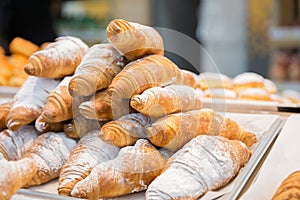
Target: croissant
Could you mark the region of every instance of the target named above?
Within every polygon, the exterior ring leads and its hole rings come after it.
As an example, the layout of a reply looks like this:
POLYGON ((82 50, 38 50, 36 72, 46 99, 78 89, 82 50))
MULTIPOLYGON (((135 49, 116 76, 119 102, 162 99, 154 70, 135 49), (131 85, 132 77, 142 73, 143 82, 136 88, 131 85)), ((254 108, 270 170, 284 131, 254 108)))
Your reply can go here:
POLYGON ((0 106, 0 130, 6 129, 7 128, 6 123, 6 119, 8 114, 10 110, 11 104, 13 102, 9 101, 8 102, 2 103, 0 106))
POLYGON ((187 70, 181 69, 182 72, 184 76, 185 84, 186 85, 188 85, 195 89, 200 89, 202 88, 201 83, 201 78, 196 74, 192 72, 187 70))
POLYGON ((53 132, 59 132, 63 131, 63 128, 66 122, 64 121, 60 122, 56 122, 50 123, 45 121, 43 117, 40 115, 35 121, 35 127, 40 133, 53 132))
POLYGON ((30 75, 41 77, 52 78, 62 78, 65 76, 72 75, 75 71, 76 67, 80 64, 82 58, 89 48, 81 39, 74 37, 68 36, 60 37, 56 38, 55 42, 50 44, 43 50, 38 51, 31 55, 28 64, 24 68, 25 72, 30 75))
POLYGON ((89 51, 85 54, 80 64, 76 69, 75 73, 72 79, 69 84, 69 90, 72 96, 74 94, 84 96, 88 96, 92 94, 101 89, 106 88, 109 86, 116 74, 120 72, 125 63, 123 57, 121 57, 119 52, 113 48, 110 44, 96 44, 91 47, 89 51))
POLYGON ((239 173, 240 168, 244 166, 248 161, 251 155, 251 153, 245 144, 236 140, 229 140, 221 136, 214 136, 200 135, 192 140, 181 149, 178 151, 169 159, 165 169, 149 186, 144 198, 148 200, 165 199, 197 199, 208 191, 211 190, 215 190, 225 185, 239 173))
POLYGON ((70 196, 72 190, 75 184, 80 181, 87 177, 91 171, 93 167, 100 163, 105 161, 114 159, 117 155, 119 151, 119 148, 113 145, 104 142, 98 138, 98 131, 94 130, 84 135, 80 140, 77 145, 72 151, 68 160, 63 166, 60 173, 58 183, 58 194, 70 196))
POLYGON ((150 54, 158 54, 163 55, 164 51, 163 40, 159 33, 152 27, 147 26, 132 22, 127 21, 122 19, 115 19, 109 23, 106 29, 106 34, 110 43, 120 51, 124 54, 127 59, 132 61, 150 54))
POLYGON ((155 87, 147 89, 141 94, 135 95, 131 98, 130 103, 131 107, 147 116, 156 117, 160 117, 169 114, 178 112, 182 112, 186 111, 191 110, 201 109, 202 105, 201 100, 201 96, 196 90, 189 86, 183 85, 170 85, 163 88, 159 87, 155 87))
POLYGON ((300 195, 299 186, 299 180, 300 170, 296 170, 290 174, 282 181, 280 185, 277 189, 274 195, 273 194, 272 200, 276 200, 293 199, 299 199, 299 193, 300 195))
POLYGON ((118 155, 115 159, 101 163, 93 168, 89 176, 77 183, 72 190, 71 195, 76 197, 92 199, 105 198, 114 197, 140 191, 145 190, 150 183, 160 174, 166 162, 166 160, 153 145, 144 139, 139 139, 134 146, 127 146, 121 149, 118 155))
POLYGON ((47 98, 46 104, 44 106, 41 115, 44 121, 49 122, 49 123, 60 122, 68 120, 73 118, 73 116, 77 116, 79 111, 77 111, 77 108, 84 99, 84 97, 72 97, 70 93, 69 94, 68 86, 70 81, 72 77, 68 76, 66 76, 55 89, 51 91, 47 98))
POLYGON ((177 113, 168 115, 155 121, 152 126, 147 128, 149 132, 150 136, 149 138, 152 143, 157 146, 166 148, 172 151, 176 151, 193 138, 199 135, 222 135, 227 137, 231 139, 242 139, 244 143, 250 144, 254 141, 256 141, 256 135, 252 133, 243 132, 239 126, 231 120, 224 120, 224 118, 210 109, 203 109, 199 110, 194 110, 186 112, 177 113), (245 139, 249 139, 249 142, 245 141, 245 139), (235 132, 234 130, 239 130, 239 132, 235 132), (242 135, 247 133, 247 136, 242 135))
POLYGON ((33 143, 38 136, 39 132, 37 131, 33 125, 27 125, 22 127, 16 131, 12 131, 7 129, 3 130, 0 134, 0 153, 2 153, 5 159, 10 160, 17 160, 21 158, 25 153, 27 150, 33 143))
POLYGON ((76 145, 76 140, 66 137, 63 132, 57 133, 52 132, 48 132, 39 136, 30 147, 27 151, 23 157, 32 158, 37 167, 37 173, 33 177, 24 187, 35 185, 39 185, 45 183, 58 177, 61 169, 64 164, 68 159, 71 151, 76 145))
POLYGON ((57 80, 44 78, 40 78, 32 76, 29 77, 25 82, 20 89, 13 98, 10 110, 8 114, 6 119, 6 123, 7 127, 11 130, 16 130, 21 126, 29 124, 35 120, 39 116, 46 101, 48 94, 52 90, 58 85, 59 81, 57 80))
POLYGON ((146 127, 151 125, 151 118, 148 117, 140 113, 132 113, 123 116, 118 119, 108 122, 107 123, 103 125, 99 133, 99 136, 102 140, 120 147, 124 147, 129 145, 133 145, 139 138, 146 138, 149 136, 148 135, 146 127))
POLYGON ((21 54, 27 57, 29 57, 34 53, 39 50, 39 46, 30 41, 20 37, 15 37, 9 44, 9 50, 11 54, 21 54))
POLYGON ((1 190, 0 200, 8 200, 25 184, 34 176, 37 170, 37 168, 35 164, 32 159, 26 158, 16 161, 14 161, 0 160, 0 166, 1 170, 0 179, 0 192, 1 190))
POLYGON ((70 123, 65 124, 63 127, 64 132, 66 135, 67 136, 71 138, 75 138, 75 139, 83 137, 84 135, 92 130, 100 130, 100 128, 102 125, 102 123, 96 120, 88 119, 80 115, 75 118, 72 119, 70 123))

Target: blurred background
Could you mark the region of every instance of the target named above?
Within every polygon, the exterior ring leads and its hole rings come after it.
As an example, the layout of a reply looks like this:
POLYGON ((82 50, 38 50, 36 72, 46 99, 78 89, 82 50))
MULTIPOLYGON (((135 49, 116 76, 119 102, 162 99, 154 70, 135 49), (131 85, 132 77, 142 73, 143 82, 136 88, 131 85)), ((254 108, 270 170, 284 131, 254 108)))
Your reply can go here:
MULTIPOLYGON (((171 58, 178 66, 195 72, 214 71, 218 70, 222 73, 232 77, 243 72, 250 71, 258 73, 279 83, 281 87, 286 87, 299 90, 300 74, 300 59, 299 55, 300 39, 300 0, 222 0, 105 0, 0 0, 0 44, 9 55, 8 45, 14 37, 18 36, 31 41, 38 45, 48 41, 53 41, 55 37, 63 35, 77 36, 90 45, 106 40, 105 29, 110 20, 120 18, 151 26, 170 29, 186 35, 193 41, 202 45, 209 56, 202 54, 200 46, 184 47, 189 49, 180 56, 171 51, 166 51, 166 56, 171 58)), ((161 33, 167 42, 167 49, 179 49, 183 47, 183 42, 179 40, 173 40, 167 37, 162 29, 161 33)))

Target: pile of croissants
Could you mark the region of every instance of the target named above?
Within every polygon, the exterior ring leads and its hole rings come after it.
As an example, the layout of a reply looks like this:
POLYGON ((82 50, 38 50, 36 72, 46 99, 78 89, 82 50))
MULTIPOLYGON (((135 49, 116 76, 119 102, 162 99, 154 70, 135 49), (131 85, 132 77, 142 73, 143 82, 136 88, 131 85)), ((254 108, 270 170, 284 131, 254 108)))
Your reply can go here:
POLYGON ((58 178, 58 194, 82 198, 92 199, 116 197, 145 190, 145 199, 197 199, 210 190, 216 190, 231 181, 248 161, 251 155, 250 146, 258 141, 254 133, 244 130, 238 123, 207 108, 202 108, 199 75, 181 69, 164 55, 163 39, 154 28, 117 18, 109 23, 106 30, 108 42, 94 45, 89 47, 81 39, 71 36, 61 36, 41 50, 37 51, 30 56, 28 63, 24 66, 24 70, 29 76, 11 101, 0 105, 0 169, 0 199, 9 199, 18 189, 43 184, 58 178))

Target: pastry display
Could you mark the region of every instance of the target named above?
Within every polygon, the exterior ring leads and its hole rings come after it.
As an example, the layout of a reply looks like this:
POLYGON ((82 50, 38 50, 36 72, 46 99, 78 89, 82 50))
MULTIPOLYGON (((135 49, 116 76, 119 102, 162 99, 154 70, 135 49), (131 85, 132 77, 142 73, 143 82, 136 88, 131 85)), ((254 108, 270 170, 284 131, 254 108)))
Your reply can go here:
POLYGON ((69 36, 57 37, 56 41, 50 44, 44 49, 36 52, 30 56, 29 62, 24 68, 25 72, 30 75, 41 77, 50 78, 61 78, 73 74, 76 68, 80 63, 82 58, 88 50, 90 48, 80 39, 75 37, 69 36))
POLYGON ((239 171, 248 161, 251 155, 251 153, 245 144, 239 141, 233 140, 229 140, 221 136, 211 136, 201 135, 188 142, 183 148, 178 151, 169 159, 165 168, 161 175, 156 178, 149 186, 148 190, 146 192, 145 199, 149 200, 170 199, 197 199, 210 190, 215 190, 227 184, 231 179, 237 175, 239 171))
POLYGON ((189 86, 183 85, 171 85, 164 87, 153 87, 146 90, 143 93, 135 95, 131 98, 130 103, 131 107, 143 114, 152 117, 161 117, 168 114, 198 109, 201 109, 202 105, 201 100, 201 96, 196 90, 189 86))
POLYGON ((81 62, 77 68, 72 79, 69 84, 69 90, 71 94, 75 95, 75 94, 83 96, 88 96, 92 94, 101 89, 107 88, 110 84, 115 75, 119 73, 123 67, 125 63, 124 58, 120 55, 118 51, 109 44, 94 44, 89 50, 83 57, 81 62))
POLYGON ((121 52, 124 54, 127 59, 131 61, 151 54, 155 54, 164 55, 164 49, 163 40, 159 33, 152 27, 144 25, 137 23, 127 21, 123 19, 115 19, 110 22, 107 26, 106 31, 107 37, 110 43, 121 52))

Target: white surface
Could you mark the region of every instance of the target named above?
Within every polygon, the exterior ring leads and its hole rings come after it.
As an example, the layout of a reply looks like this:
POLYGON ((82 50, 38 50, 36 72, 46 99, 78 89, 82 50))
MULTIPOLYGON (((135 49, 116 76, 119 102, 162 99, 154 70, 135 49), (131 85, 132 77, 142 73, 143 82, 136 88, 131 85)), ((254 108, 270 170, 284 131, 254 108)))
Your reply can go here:
MULTIPOLYGON (((248 114, 226 113, 220 113, 222 116, 231 118, 239 123, 241 127, 248 131, 255 133, 258 139, 257 143, 250 148, 255 154, 255 151, 258 147, 264 140, 268 134, 273 134, 269 131, 273 126, 279 119, 279 115, 263 114, 248 114)), ((243 178, 239 176, 244 174, 239 174, 237 178, 225 187, 217 191, 209 192, 204 195, 201 199, 202 200, 214 199, 226 193, 231 192, 234 187, 235 180, 238 178, 243 178)), ((34 187, 29 188, 30 190, 35 191, 57 194, 57 179, 51 182, 40 186, 34 187)), ((139 192, 141 193, 137 193, 124 196, 123 197, 113 198, 115 200, 135 200, 144 199, 144 192, 139 192)), ((20 199, 20 194, 16 194, 11 200, 16 200, 20 199)), ((256 158, 252 156, 253 160, 256 158)))
POLYGON ((300 147, 299 143, 300 139, 300 115, 299 114, 295 115, 291 115, 287 120, 283 128, 275 142, 258 175, 256 179, 251 186, 247 191, 240 199, 244 200, 271 199, 277 189, 283 180, 292 172, 300 169, 300 155, 299 157, 300 147))

